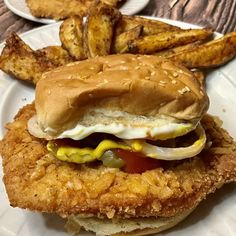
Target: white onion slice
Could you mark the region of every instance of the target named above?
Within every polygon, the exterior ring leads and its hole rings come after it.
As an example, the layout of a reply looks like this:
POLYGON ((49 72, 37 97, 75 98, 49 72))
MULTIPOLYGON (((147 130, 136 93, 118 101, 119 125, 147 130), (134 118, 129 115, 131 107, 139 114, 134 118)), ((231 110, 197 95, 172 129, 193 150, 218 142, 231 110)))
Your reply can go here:
POLYGON ((205 132, 203 128, 199 123, 195 131, 199 137, 200 138, 191 145, 192 146, 177 148, 168 148, 152 145, 144 141, 141 143, 142 147, 142 148, 141 152, 145 154, 148 157, 161 160, 180 160, 193 157, 200 153, 204 147, 206 142, 206 137, 205 132))
POLYGON ((37 120, 36 115, 32 117, 31 117, 28 122, 27 124, 28 126, 28 130, 30 134, 36 137, 41 138, 45 138, 45 134, 40 128, 37 122, 37 120))

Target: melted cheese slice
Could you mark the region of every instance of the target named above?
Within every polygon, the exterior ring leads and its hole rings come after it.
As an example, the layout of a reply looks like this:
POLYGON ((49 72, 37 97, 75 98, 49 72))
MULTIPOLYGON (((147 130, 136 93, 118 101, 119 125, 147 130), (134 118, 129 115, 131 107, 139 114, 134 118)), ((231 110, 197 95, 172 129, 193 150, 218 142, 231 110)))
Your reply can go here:
POLYGON ((59 160, 70 162, 79 163, 84 163, 93 161, 101 158, 105 151, 115 149, 131 150, 136 151, 140 151, 142 148, 137 141, 133 141, 131 145, 128 145, 124 143, 120 143, 110 140, 102 140, 95 149, 89 148, 79 148, 75 147, 63 146, 58 147, 51 141, 48 142, 47 147, 48 151, 52 152, 59 160))

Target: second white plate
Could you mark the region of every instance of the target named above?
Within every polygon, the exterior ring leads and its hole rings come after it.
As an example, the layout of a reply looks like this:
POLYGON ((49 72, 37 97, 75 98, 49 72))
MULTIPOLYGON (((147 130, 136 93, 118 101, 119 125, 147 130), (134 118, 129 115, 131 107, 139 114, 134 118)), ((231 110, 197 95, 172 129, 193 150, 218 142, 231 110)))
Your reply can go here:
MULTIPOLYGON (((17 15, 23 18, 33 21, 45 24, 49 24, 57 22, 56 21, 52 19, 44 18, 38 18, 33 16, 30 12, 25 0, 4 0, 5 3, 9 10, 10 10, 17 15)), ((119 10, 120 10, 122 14, 128 15, 132 15, 137 13, 140 11, 148 4, 149 0, 127 0, 121 7, 119 10)))

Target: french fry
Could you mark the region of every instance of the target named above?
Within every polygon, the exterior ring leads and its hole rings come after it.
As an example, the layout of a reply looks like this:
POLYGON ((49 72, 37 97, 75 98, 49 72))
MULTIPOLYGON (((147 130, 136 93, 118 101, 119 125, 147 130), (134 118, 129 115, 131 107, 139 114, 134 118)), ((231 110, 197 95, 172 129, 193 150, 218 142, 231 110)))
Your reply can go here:
POLYGON ((153 54, 154 55, 164 57, 169 57, 178 53, 189 50, 196 48, 196 46, 201 44, 201 42, 200 41, 196 41, 198 42, 190 43, 185 45, 172 48, 164 50, 158 52, 153 54))
POLYGON ((142 34, 143 36, 156 34, 167 31, 174 31, 181 30, 180 28, 157 20, 153 20, 137 16, 129 16, 123 15, 118 22, 116 29, 116 35, 118 35, 131 29, 139 25, 141 25, 143 26, 143 30, 142 34))
POLYGON ((111 50, 112 42, 113 38, 114 26, 121 16, 121 13, 117 9, 102 3, 98 3, 98 4, 92 7, 89 12, 87 18, 85 25, 84 34, 83 41, 84 39, 84 46, 86 53, 87 57, 103 56, 110 54, 111 50))
POLYGON ((143 27, 142 25, 139 25, 127 31, 120 34, 121 35, 116 36, 114 40, 113 49, 112 51, 115 53, 124 53, 122 52, 127 51, 128 45, 128 43, 132 40, 137 39, 140 35, 142 31, 143 27))
POLYGON ((69 53, 72 56, 76 59, 79 60, 85 59, 86 57, 83 46, 83 25, 82 18, 78 16, 74 16, 72 17, 67 19, 61 24, 59 33, 60 39, 62 43, 63 48, 65 48, 69 53))
POLYGON ((54 63, 47 58, 43 52, 35 52, 26 44, 19 38, 19 36, 14 33, 6 40, 6 43, 1 55, 0 60, 0 69, 9 74, 20 80, 24 80, 36 84, 41 77, 42 73, 56 67, 54 63))
POLYGON ((181 52, 169 57, 171 59, 179 62, 189 68, 213 67, 219 66, 224 64, 236 56, 236 32, 231 32, 220 38, 219 39, 210 41, 204 44, 200 45, 195 48, 194 49, 181 52))
POLYGON ((164 49, 171 48, 178 46, 183 45, 197 41, 203 40, 209 38, 213 33, 211 29, 189 29, 191 30, 175 31, 171 31, 162 33, 155 35, 144 36, 143 38, 137 39, 134 40, 129 43, 128 50, 127 52, 143 54, 152 54, 152 53, 160 51, 164 49))

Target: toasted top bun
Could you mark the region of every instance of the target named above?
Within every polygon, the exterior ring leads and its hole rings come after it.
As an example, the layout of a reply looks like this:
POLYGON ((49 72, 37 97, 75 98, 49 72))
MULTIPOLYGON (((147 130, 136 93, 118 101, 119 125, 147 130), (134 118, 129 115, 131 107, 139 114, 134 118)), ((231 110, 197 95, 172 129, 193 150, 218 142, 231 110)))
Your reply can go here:
POLYGON ((122 54, 124 55, 113 55, 102 57, 98 57, 69 64, 51 71, 43 74, 42 78, 38 83, 36 89, 36 98, 35 102, 38 122, 42 130, 51 129, 60 132, 76 125, 79 119, 85 115, 88 110, 97 109, 118 112, 122 111, 134 115, 139 115, 147 117, 158 117, 162 115, 169 116, 177 119, 188 120, 200 119, 208 108, 209 102, 208 98, 204 90, 194 76, 189 70, 166 59, 154 56, 136 55, 122 54))

